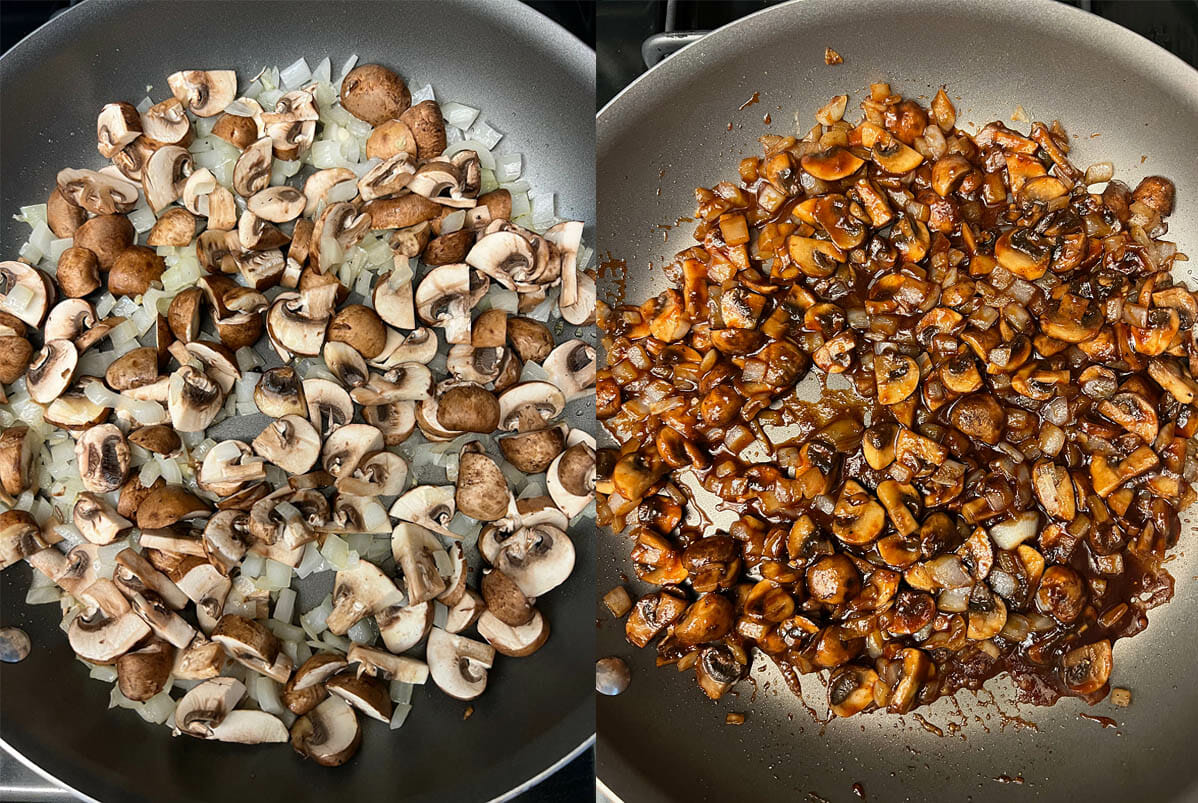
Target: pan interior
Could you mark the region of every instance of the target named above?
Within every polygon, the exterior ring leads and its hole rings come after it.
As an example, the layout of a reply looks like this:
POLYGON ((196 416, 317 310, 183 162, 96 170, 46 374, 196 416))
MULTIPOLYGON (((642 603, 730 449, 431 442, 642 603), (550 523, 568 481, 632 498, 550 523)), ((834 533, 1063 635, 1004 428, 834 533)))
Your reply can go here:
MULTIPOLYGON (((29 230, 9 217, 22 205, 42 202, 60 167, 96 167, 95 116, 102 104, 121 99, 167 96, 166 75, 177 69, 235 68, 243 84, 265 65, 286 66, 302 55, 313 65, 328 55, 336 68, 351 54, 398 69, 414 89, 430 82, 440 98, 477 106, 505 138, 497 150, 527 154, 525 176, 532 186, 556 193, 558 215, 588 221, 585 241, 593 243, 594 199, 594 129, 589 104, 577 101, 594 93, 594 54, 568 32, 514 0, 435 2, 268 2, 254 3, 90 2, 73 8, 0 59, 3 135, 0 141, 0 243, 12 259, 29 230)), ((364 719, 362 749, 349 765, 332 771, 301 760, 285 747, 251 748, 172 738, 166 728, 146 724, 131 712, 108 712, 108 686, 89 680, 57 627, 57 608, 24 605, 30 569, 18 566, 0 576, 4 624, 23 627, 36 645, 26 662, 5 667, 0 688, 0 733, 5 743, 67 785, 100 800, 245 801, 300 799, 488 800, 505 796, 535 779, 586 743, 594 731, 589 600, 594 568, 593 538, 586 532, 575 538, 578 565, 569 581, 539 604, 554 633, 543 648, 530 658, 499 660, 468 721, 463 716, 468 704, 451 700, 431 685, 415 691, 413 715, 398 733, 364 719)))
MULTIPOLYGON (((875 81, 889 81, 898 93, 928 101, 942 83, 957 105, 959 122, 1009 121, 1018 104, 1035 120, 1060 119, 1072 136, 1074 164, 1113 160, 1117 177, 1134 186, 1143 175, 1162 174, 1174 179, 1179 195, 1167 238, 1198 259, 1198 219, 1186 211, 1198 207, 1198 166, 1187 146, 1198 126, 1198 75, 1179 60, 1124 29, 1061 4, 1014 1, 981 4, 937 0, 856 2, 850 13, 836 0, 806 0, 770 8, 722 29, 671 58, 629 87, 598 115, 600 252, 609 262, 600 286, 609 301, 637 303, 667 286, 661 267, 690 243, 693 189, 734 178, 738 159, 760 152, 757 136, 806 132, 814 122, 813 112, 835 95, 848 92, 852 110, 875 81), (843 65, 824 64, 825 46, 841 53, 843 65)), ((804 701, 793 697, 770 662, 758 659, 748 681, 718 703, 708 702, 688 675, 654 667, 652 650, 635 650, 624 641, 622 624, 600 607, 599 655, 622 655, 632 664, 633 682, 623 696, 599 699, 599 776, 623 800, 740 799, 749 794, 779 792, 791 799, 856 801, 855 783, 870 800, 1126 799, 1191 800, 1198 794, 1198 769, 1188 757, 1198 736, 1198 688, 1182 680, 1194 666, 1189 623, 1198 611, 1195 511, 1182 515, 1183 534, 1170 569, 1177 581, 1176 599, 1151 613, 1147 631, 1117 644, 1112 685, 1130 688, 1134 700, 1127 710, 1066 699, 1050 709, 1015 705, 1010 683, 993 681, 981 694, 964 693, 904 716, 874 713, 820 726, 804 708, 826 713, 825 690, 813 675, 803 679, 804 701), (723 724, 726 712, 746 712, 747 724, 735 729, 723 724), (1117 729, 1079 718, 1082 713, 1114 717, 1117 729)), ((599 594, 633 576, 625 537, 601 536, 599 594)))

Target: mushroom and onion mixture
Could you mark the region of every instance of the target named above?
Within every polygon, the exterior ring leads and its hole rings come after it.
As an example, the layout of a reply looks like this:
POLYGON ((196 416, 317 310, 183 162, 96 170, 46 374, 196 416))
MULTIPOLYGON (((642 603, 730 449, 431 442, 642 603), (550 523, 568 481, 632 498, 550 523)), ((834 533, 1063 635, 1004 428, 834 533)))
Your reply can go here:
POLYGON ((1146 627, 1146 611, 1173 596, 1166 554, 1179 538, 1179 512, 1194 501, 1198 300, 1169 273, 1184 257, 1163 237, 1175 197, 1171 181, 1155 175, 1129 189, 1105 162, 1082 172, 1068 160, 1068 138, 1059 124, 1034 123, 1026 136, 994 121, 972 135, 955 126, 955 109, 942 89, 927 109, 880 84, 872 86, 860 123, 845 122, 846 95, 832 99, 803 138, 764 136, 764 155, 740 162, 740 180, 697 190, 697 241, 665 268, 674 286, 641 306, 600 307, 606 363, 597 378, 597 414, 621 446, 599 452, 600 522, 628 532, 639 579, 662 588, 636 600, 626 621, 627 640, 641 648, 656 641, 658 663, 693 671, 702 690, 716 699, 747 674, 753 647, 773 659, 793 686, 801 674, 828 670, 829 710, 841 717, 876 708, 901 713, 1007 672, 1025 701, 1050 705, 1064 694, 1095 703, 1109 692, 1113 643, 1146 627), (827 390, 818 406, 799 401, 795 388, 813 366, 823 382, 836 373, 852 391, 827 390), (723 530, 706 521, 701 499, 711 499, 735 521, 723 530))
POLYGON ((141 108, 115 101, 98 112, 98 149, 111 166, 61 170, 46 206, 22 210, 35 230, 19 261, 0 262, 0 365, 6 398, 0 410, 0 541, 5 569, 24 560, 36 569, 28 602, 60 602, 69 644, 96 678, 116 682, 111 701, 192 737, 243 743, 285 742, 322 765, 345 763, 360 744, 359 713, 399 728, 408 713, 413 686, 429 679, 456 700, 481 695, 496 655, 528 656, 545 644, 550 628, 535 603, 567 579, 575 563, 570 524, 593 515, 594 439, 563 422, 568 403, 589 395, 595 377, 594 348, 579 336, 594 317, 595 294, 581 222, 553 220, 552 195, 529 199, 517 156, 489 152, 500 136, 466 106, 413 97, 403 79, 385 66, 347 64, 335 82, 327 59, 312 72, 303 60, 282 71, 267 70, 240 90, 232 70, 182 71, 168 77, 171 97, 141 108), (299 590, 318 604, 300 613, 297 580, 325 573, 299 590), (468 562, 476 549, 487 566, 476 574, 468 562), (232 428, 251 432, 244 441, 218 435, 232 428), (57 239, 38 244, 41 228, 57 239))

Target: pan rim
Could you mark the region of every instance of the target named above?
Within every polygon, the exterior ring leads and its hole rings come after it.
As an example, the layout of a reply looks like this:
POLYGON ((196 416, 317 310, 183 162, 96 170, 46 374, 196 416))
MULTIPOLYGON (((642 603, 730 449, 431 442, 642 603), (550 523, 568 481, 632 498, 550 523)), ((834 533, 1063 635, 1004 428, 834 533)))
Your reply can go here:
MULTIPOLYGON (((548 44, 562 59, 562 66, 568 74, 580 76, 593 93, 595 82, 595 50, 591 45, 550 17, 519 0, 474 0, 474 4, 490 11, 509 15, 522 28, 535 27, 548 44)), ((554 751, 548 754, 549 763, 513 786, 488 799, 489 803, 503 803, 532 788, 576 759, 595 744, 597 735, 593 725, 594 704, 587 696, 581 705, 564 710, 560 719, 540 737, 558 728, 567 728, 574 722, 585 721, 589 710, 592 726, 577 729, 584 734, 582 740, 560 755, 554 751)), ((135 5, 134 0, 89 0, 64 9, 26 35, 0 56, 0 80, 7 78, 14 65, 37 53, 43 39, 62 26, 73 24, 75 19, 86 13, 110 14, 135 5)), ((0 746, 7 754, 41 778, 88 803, 103 803, 29 758, 14 744, 12 739, 0 731, 0 746)), ((594 212, 587 226, 595 226, 594 212)), ((585 622, 579 622, 579 632, 583 632, 585 622)))
MULTIPOLYGON (((609 117, 618 111, 614 107, 630 94, 640 90, 640 86, 649 80, 661 79, 675 69, 682 70, 680 56, 687 54, 688 58, 704 44, 711 44, 711 38, 729 36, 729 31, 758 18, 782 12, 803 5, 832 5, 836 0, 787 0, 781 3, 761 9, 710 31, 699 39, 685 46, 645 71, 614 96, 596 113, 597 140, 604 136, 599 128, 605 116, 609 117), (673 62, 674 68, 666 67, 673 62)), ((1198 69, 1146 37, 1119 24, 1077 7, 1050 0, 993 0, 985 4, 990 8, 1001 7, 1012 9, 1034 4, 1042 11, 1056 14, 1082 25, 1092 25, 1098 32, 1127 38, 1128 43, 1140 48, 1148 46, 1156 58, 1166 58, 1172 68, 1198 74, 1198 69)), ((864 5, 870 5, 872 0, 858 0, 864 5)), ((970 5, 983 5, 976 0, 971 0, 970 5)), ((911 0, 918 3, 924 0, 911 0)))
MULTIPOLYGON (((810 8, 824 9, 840 5, 836 0, 789 0, 754 12, 715 29, 645 71, 610 99, 596 114, 597 168, 602 176, 604 158, 612 151, 614 139, 625 137, 628 127, 627 117, 644 117, 643 108, 656 98, 659 103, 666 91, 684 83, 687 76, 699 76, 711 70, 707 56, 715 60, 722 51, 746 47, 735 40, 744 28, 773 15, 805 15, 810 8)), ((1034 14, 1072 40, 1091 37, 1111 43, 1118 56, 1152 67, 1158 85, 1182 93, 1198 110, 1198 69, 1139 33, 1083 9, 1050 0, 993 0, 986 2, 973 0, 953 4, 969 14, 973 7, 984 7, 993 14, 1009 14, 1017 10, 1034 14)), ((627 760, 618 747, 619 739, 601 728, 597 742, 596 785, 601 800, 617 803, 627 800, 672 800, 667 777, 646 774, 640 766, 627 760)), ((874 9, 889 6, 884 0, 857 0, 857 12, 868 14, 874 9)), ((906 11, 912 6, 944 6, 939 0, 908 0, 906 11)), ((627 555, 615 558, 620 568, 626 568, 627 555)), ((601 562, 612 560, 606 549, 598 555, 601 562)), ((1198 791, 1198 777, 1187 792, 1198 791)))

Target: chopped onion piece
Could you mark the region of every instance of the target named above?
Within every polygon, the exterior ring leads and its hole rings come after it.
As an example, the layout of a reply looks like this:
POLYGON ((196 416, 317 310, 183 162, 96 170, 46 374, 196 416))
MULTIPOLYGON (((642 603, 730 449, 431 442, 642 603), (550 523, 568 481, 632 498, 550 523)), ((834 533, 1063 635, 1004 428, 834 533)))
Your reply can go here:
POLYGON ((412 709, 411 704, 402 704, 395 704, 392 717, 390 721, 390 729, 395 730, 402 727, 412 709))
POLYGON ((295 89, 303 85, 311 79, 312 73, 305 58, 301 57, 290 65, 282 70, 279 75, 280 81, 282 86, 288 89, 295 89))
POLYGON ((459 151, 472 150, 478 154, 481 170, 495 171, 495 158, 490 151, 490 147, 475 139, 466 138, 455 144, 446 148, 444 152, 444 158, 448 158, 459 151))
POLYGON ((522 171, 522 155, 518 153, 512 154, 500 154, 495 156, 495 178, 500 182, 513 182, 520 178, 522 171))
POLYGON ((447 102, 440 105, 442 113, 447 124, 462 130, 468 129, 475 121, 479 114, 479 110, 456 102, 447 102))
POLYGON ((275 605, 274 614, 274 618, 280 622, 290 624, 294 616, 295 606, 297 595, 295 590, 291 588, 286 588, 279 591, 278 598, 275 605))

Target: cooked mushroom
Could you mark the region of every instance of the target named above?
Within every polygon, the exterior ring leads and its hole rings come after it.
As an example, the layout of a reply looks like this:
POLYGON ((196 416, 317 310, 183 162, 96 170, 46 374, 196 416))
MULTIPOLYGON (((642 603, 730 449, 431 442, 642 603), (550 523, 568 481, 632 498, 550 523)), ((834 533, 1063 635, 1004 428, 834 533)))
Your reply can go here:
POLYGON ((310 711, 299 717, 291 727, 290 740, 295 752, 323 766, 334 767, 342 765, 357 752, 361 739, 361 730, 352 707, 339 697, 330 697, 310 711))

